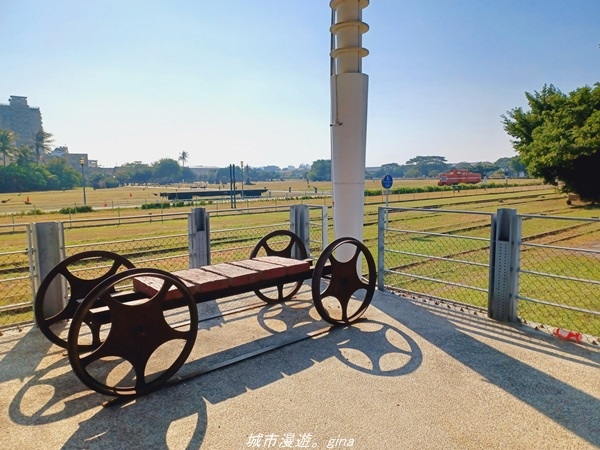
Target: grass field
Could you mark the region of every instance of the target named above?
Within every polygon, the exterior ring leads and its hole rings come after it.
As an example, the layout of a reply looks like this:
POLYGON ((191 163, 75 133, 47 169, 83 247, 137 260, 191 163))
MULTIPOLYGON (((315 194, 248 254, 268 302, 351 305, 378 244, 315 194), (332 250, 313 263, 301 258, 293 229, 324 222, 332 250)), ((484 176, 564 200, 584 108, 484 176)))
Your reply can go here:
MULTIPOLYGON (((63 208, 83 206, 83 190, 79 188, 74 190, 10 193, 0 194, 0 218, 13 217, 17 219, 27 216, 34 216, 40 212, 57 211, 63 208)), ((86 188, 86 204, 99 211, 109 211, 117 209, 127 209, 139 207, 144 204, 165 201, 159 194, 163 192, 186 192, 192 189, 191 184, 181 184, 166 186, 128 186, 110 189, 98 189, 86 188)), ((263 195, 262 200, 284 200, 289 197, 295 199, 305 197, 328 198, 331 194, 331 182, 320 182, 308 183, 303 180, 287 180, 285 181, 263 182, 245 187, 258 188, 266 188, 269 192, 263 195)), ((436 185, 437 181, 432 179, 418 180, 407 180, 401 179, 394 181, 394 187, 405 186, 420 187, 436 185)), ((229 196, 212 199, 212 203, 225 207, 229 207, 229 196)), ((365 189, 381 189, 380 180, 366 180, 365 189)), ((254 200, 243 200, 238 198, 238 207, 255 204, 254 200)), ((218 185, 207 185, 207 190, 229 189, 218 185)), ((533 180, 510 180, 516 184, 531 184, 533 180)), ((242 189, 239 182, 236 189, 242 189)), ((446 192, 442 195, 453 194, 446 192)))

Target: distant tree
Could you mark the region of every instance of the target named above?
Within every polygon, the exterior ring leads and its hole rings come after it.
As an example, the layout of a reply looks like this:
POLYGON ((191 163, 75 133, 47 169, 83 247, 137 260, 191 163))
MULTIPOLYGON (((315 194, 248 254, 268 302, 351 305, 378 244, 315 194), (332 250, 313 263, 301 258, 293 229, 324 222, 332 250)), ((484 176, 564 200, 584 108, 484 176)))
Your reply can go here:
POLYGON ((32 162, 36 159, 33 151, 31 147, 25 146, 21 146, 13 151, 13 155, 16 164, 22 166, 32 162))
POLYGON ((470 162, 466 162, 462 161, 463 162, 453 163, 451 169, 466 170, 470 170, 474 163, 470 162))
POLYGON ((66 160, 62 158, 52 158, 44 168, 54 177, 49 184, 49 189, 72 189, 81 185, 82 178, 78 171, 68 164, 66 160))
POLYGON ((500 158, 493 164, 498 167, 498 170, 502 172, 504 175, 509 176, 516 176, 518 172, 515 171, 512 167, 511 161, 514 159, 510 157, 502 157, 504 158, 500 158))
POLYGON ((407 161, 406 165, 418 170, 420 176, 426 176, 433 170, 437 171, 438 173, 446 170, 449 166, 447 162, 445 157, 439 156, 417 156, 407 161))
MULTIPOLYGON (((227 184, 231 182, 230 168, 228 166, 224 168, 220 168, 216 171, 215 176, 216 183, 223 184, 227 184)), ((234 174, 236 183, 241 183, 242 179, 242 175, 241 170, 238 166, 234 166, 234 174)))
POLYGON ((153 169, 149 165, 138 162, 134 162, 132 163, 127 163, 121 166, 115 175, 122 184, 128 183, 143 184, 149 183, 152 179, 153 175, 153 169))
POLYGON ((121 183, 115 176, 111 176, 102 172, 98 171, 92 173, 86 178, 86 182, 94 188, 97 189, 114 188, 119 187, 121 183))
POLYGON ((514 172, 518 175, 522 172, 527 174, 527 167, 520 156, 516 156, 510 159, 510 166, 514 172))
POLYGON ((182 165, 182 167, 185 167, 185 163, 188 161, 189 155, 187 151, 182 151, 179 156, 177 161, 181 161, 182 165))
POLYGON ((402 177, 405 175, 406 167, 402 166, 397 163, 388 163, 382 165, 380 169, 375 175, 379 177, 382 177, 386 175, 389 175, 393 177, 402 177))
POLYGON ((181 168, 178 163, 178 162, 170 158, 163 158, 158 161, 152 164, 153 179, 160 183, 178 182, 181 178, 181 168))
POLYGON ((34 136, 34 148, 36 156, 36 161, 38 164, 43 162, 44 156, 52 150, 51 145, 53 141, 53 135, 44 131, 42 127, 34 136))
POLYGON ((11 156, 15 148, 14 145, 15 135, 12 131, 8 130, 0 130, 0 152, 3 157, 3 165, 6 166, 7 164, 7 157, 11 156))
POLYGON ((311 169, 306 178, 311 181, 331 181, 331 160, 317 160, 312 163, 311 169))
POLYGON ((23 166, 14 163, 0 167, 0 192, 40 191, 38 190, 52 189, 48 186, 52 176, 45 167, 37 164, 29 163, 23 166))
POLYGON ((182 167, 181 172, 181 178, 185 180, 187 182, 192 182, 198 180, 198 176, 188 167, 182 167))
POLYGON ((510 110, 502 118, 505 131, 513 138, 512 143, 531 175, 541 177, 548 183, 555 185, 563 182, 563 191, 577 193, 582 199, 594 202, 600 201, 600 124, 600 83, 595 83, 593 87, 585 86, 565 94, 552 85, 545 85, 540 92, 525 93, 529 107, 527 111, 520 107, 510 110))
POLYGON ((420 178, 422 175, 420 170, 416 167, 410 167, 405 173, 405 177, 410 178, 420 178))
POLYGON ((105 177, 102 173, 98 172, 93 172, 95 173, 91 173, 86 179, 86 182, 94 188, 103 188, 105 187, 105 183, 104 181, 105 177))
POLYGON ((115 179, 117 179, 120 184, 124 185, 130 182, 131 178, 129 173, 120 169, 117 169, 114 174, 115 179))
POLYGON ((500 166, 487 162, 478 162, 471 165, 465 168, 471 172, 478 173, 483 177, 488 177, 500 169, 500 166))

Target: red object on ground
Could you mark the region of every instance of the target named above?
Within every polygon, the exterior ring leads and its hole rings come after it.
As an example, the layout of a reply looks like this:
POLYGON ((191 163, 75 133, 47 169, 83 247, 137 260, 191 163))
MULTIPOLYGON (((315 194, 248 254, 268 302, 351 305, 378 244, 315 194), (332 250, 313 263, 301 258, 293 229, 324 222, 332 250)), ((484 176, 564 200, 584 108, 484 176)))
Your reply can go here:
POLYGON ((559 328, 557 328, 554 333, 557 337, 561 339, 574 341, 578 343, 581 343, 583 337, 581 333, 563 329, 559 328))

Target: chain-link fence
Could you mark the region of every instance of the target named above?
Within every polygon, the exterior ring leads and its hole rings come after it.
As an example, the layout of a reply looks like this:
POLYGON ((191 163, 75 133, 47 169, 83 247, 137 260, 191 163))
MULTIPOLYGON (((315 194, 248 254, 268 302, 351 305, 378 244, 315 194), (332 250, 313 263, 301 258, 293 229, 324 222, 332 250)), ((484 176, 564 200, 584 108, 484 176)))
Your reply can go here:
POLYGON ((0 327, 24 323, 32 320, 32 298, 33 282, 30 272, 32 254, 31 235, 31 226, 27 224, 0 226, 0 327))
POLYGON ((521 223, 519 294, 519 317, 526 322, 533 322, 536 326, 559 328, 576 331, 593 336, 600 336, 600 220, 563 217, 520 215, 521 223))
POLYGON ((409 208, 379 208, 379 241, 378 252, 380 284, 404 294, 425 296, 459 302, 483 308, 487 306, 489 277, 490 239, 491 213, 444 210, 428 210, 409 208))
POLYGON ((385 287, 406 295, 417 295, 455 301, 483 308, 488 307, 497 314, 497 304, 488 301, 514 303, 516 312, 514 318, 555 333, 558 328, 579 333, 589 342, 597 343, 596 337, 600 336, 600 219, 513 214, 517 221, 500 221, 500 216, 484 213, 403 208, 381 208, 379 215, 379 271, 380 289, 385 287), (494 243, 497 247, 497 254, 491 255, 491 225, 495 231, 494 243))
POLYGON ((329 242, 329 231, 330 229, 328 208, 325 206, 309 206, 309 224, 310 246, 310 255, 320 255, 329 242))
POLYGON ((210 240, 211 264, 235 260, 245 259, 249 257, 251 252, 260 239, 270 232, 281 229, 290 230, 290 207, 272 207, 274 208, 240 209, 230 210, 217 214, 210 212, 210 240))
POLYGON ((133 216, 114 219, 79 221, 63 221, 65 248, 65 253, 67 257, 77 253, 92 250, 104 250, 116 253, 126 258, 139 267, 153 267, 173 271, 187 268, 189 264, 187 221, 187 214, 164 214, 145 217, 133 216))

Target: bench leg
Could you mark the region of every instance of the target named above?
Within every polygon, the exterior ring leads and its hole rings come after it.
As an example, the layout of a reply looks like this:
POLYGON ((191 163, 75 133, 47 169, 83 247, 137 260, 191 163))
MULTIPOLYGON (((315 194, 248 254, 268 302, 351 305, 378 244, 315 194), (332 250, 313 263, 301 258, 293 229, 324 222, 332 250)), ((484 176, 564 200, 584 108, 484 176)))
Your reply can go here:
POLYGON ((192 350, 197 334, 198 315, 196 302, 182 281, 170 273, 161 270, 140 268, 126 271, 108 278, 89 293, 75 313, 68 335, 68 354, 71 365, 75 373, 85 385, 100 393, 113 396, 143 395, 160 387, 182 366, 192 350), (130 289, 134 277, 150 277, 158 279, 163 285, 152 298, 144 298, 125 303, 119 302, 106 293, 123 288, 130 289), (92 344, 92 338, 84 325, 85 320, 94 321, 94 317, 104 317, 97 342, 92 344), (184 307, 172 310, 166 307, 171 298, 184 299, 184 307), (104 301, 109 313, 95 314, 94 308, 101 297, 104 301))
POLYGON ((67 348, 66 338, 69 321, 73 316, 81 301, 94 287, 104 280, 115 274, 120 270, 130 269, 135 266, 124 257, 108 251, 95 250, 79 253, 67 258, 55 266, 43 280, 34 300, 34 312, 36 321, 42 333, 52 342, 62 347, 67 348), (60 284, 66 284, 66 301, 61 311, 52 311, 49 305, 62 303, 61 299, 54 298, 61 290, 60 284))
MULTIPOLYGON (((256 245, 250 254, 250 258, 254 258, 261 255, 272 256, 278 256, 288 258, 296 257, 300 259, 307 259, 307 251, 301 239, 295 234, 287 230, 276 230, 263 237, 256 245)), ((292 283, 277 285, 275 290, 257 290, 253 292, 262 300, 268 303, 275 303, 291 299, 298 291, 302 285, 302 282, 292 283)))
POLYGON ((361 242, 353 238, 340 238, 330 244, 323 252, 316 263, 312 280, 312 294, 316 309, 324 320, 335 325, 344 325, 349 324, 359 319, 368 307, 373 297, 376 284, 376 268, 373 257, 367 247, 361 242), (342 246, 354 246, 354 253, 348 261, 341 261, 336 258, 335 251, 342 246), (367 264, 367 271, 366 276, 358 272, 358 264, 361 260, 367 264))

